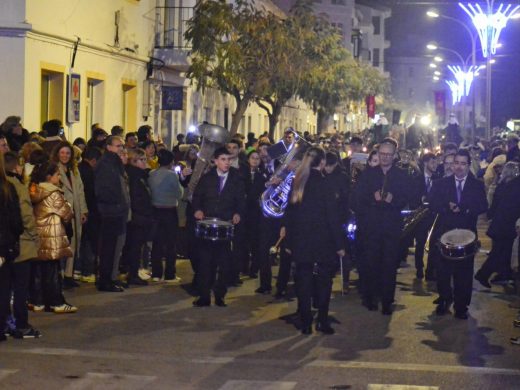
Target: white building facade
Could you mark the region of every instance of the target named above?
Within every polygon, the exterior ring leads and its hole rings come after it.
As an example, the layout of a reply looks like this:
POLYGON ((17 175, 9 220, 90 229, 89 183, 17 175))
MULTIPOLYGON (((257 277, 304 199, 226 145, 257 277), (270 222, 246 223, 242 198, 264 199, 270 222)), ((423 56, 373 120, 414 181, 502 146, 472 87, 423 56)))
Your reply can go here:
MULTIPOLYGON (((204 120, 226 126, 230 124, 235 105, 233 98, 211 90, 202 94, 191 87, 184 75, 189 63, 188 48, 183 39, 187 19, 192 15, 195 1, 177 0, 45 0, 3 0, 0 4, 0 49, 3 54, 0 59, 2 87, 0 91, 0 119, 14 114, 22 117, 24 127, 31 131, 39 131, 44 121, 59 118, 65 125, 65 134, 70 141, 78 137, 89 138, 91 125, 97 123, 108 132, 113 125, 121 125, 127 131, 136 131, 141 124, 151 125, 158 136, 171 146, 177 133, 185 133, 191 125, 196 125, 204 120), (181 87, 182 105, 178 110, 161 110, 161 92, 165 86, 181 87), (69 95, 73 99, 68 99, 69 77, 72 81, 69 95)), ((280 137, 284 127, 292 126, 302 131, 316 132, 316 117, 303 102, 294 101, 288 104, 283 110, 275 136, 280 137)), ((238 129, 242 133, 253 132, 258 135, 269 129, 266 112, 255 105, 250 105, 238 129)))

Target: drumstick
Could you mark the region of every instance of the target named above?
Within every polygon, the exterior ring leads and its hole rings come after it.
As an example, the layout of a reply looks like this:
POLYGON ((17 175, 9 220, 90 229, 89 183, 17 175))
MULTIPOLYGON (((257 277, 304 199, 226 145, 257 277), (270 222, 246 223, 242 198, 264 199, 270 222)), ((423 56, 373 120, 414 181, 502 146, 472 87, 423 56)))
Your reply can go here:
POLYGON ((284 238, 285 237, 280 237, 276 243, 274 247, 277 248, 278 248, 284 238))

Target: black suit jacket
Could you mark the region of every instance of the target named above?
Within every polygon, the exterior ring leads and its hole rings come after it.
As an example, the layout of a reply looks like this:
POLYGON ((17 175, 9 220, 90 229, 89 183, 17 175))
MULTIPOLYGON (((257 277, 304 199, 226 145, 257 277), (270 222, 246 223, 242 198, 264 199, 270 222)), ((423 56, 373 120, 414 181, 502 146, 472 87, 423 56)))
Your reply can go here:
MULTIPOLYGON (((411 208, 415 209, 422 205, 422 198, 428 196, 426 185, 425 177, 422 171, 420 174, 412 177, 413 189, 414 194, 413 199, 411 202, 411 208)), ((433 187, 433 182, 439 179, 439 175, 435 172, 431 175, 432 182, 432 186, 430 192, 433 187)))
POLYGON ((224 187, 219 194, 219 178, 215 167, 202 176, 194 191, 192 202, 192 206, 194 211, 202 210, 206 218, 217 218, 228 221, 231 220, 234 214, 244 215, 245 205, 245 194, 243 181, 240 177, 238 171, 234 168, 230 168, 224 187))
POLYGON ((484 184, 471 175, 468 175, 462 192, 461 201, 459 205, 460 212, 454 213, 449 206, 450 202, 457 204, 457 198, 455 176, 452 176, 440 179, 434 182, 432 189, 429 195, 430 209, 435 213, 439 214, 436 228, 441 233, 457 228, 462 229, 468 229, 477 232, 477 220, 479 215, 487 211, 487 202, 484 184))
POLYGON ((286 210, 284 223, 287 229, 288 246, 293 250, 294 257, 296 262, 313 262, 319 260, 314 257, 324 255, 326 259, 334 260, 334 252, 344 248, 344 236, 337 208, 337 203, 335 197, 335 191, 328 180, 324 178, 320 172, 315 169, 311 169, 310 175, 305 185, 303 198, 301 203, 294 204, 290 203, 286 210))

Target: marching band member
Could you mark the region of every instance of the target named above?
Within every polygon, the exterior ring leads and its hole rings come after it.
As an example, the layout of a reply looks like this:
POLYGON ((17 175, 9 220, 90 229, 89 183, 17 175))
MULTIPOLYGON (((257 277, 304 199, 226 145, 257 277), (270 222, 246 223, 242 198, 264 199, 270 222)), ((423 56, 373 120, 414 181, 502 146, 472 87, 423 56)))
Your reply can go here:
MULTIPOLYGON (((231 220, 235 226, 239 223, 245 208, 245 198, 243 182, 239 177, 238 171, 231 167, 231 156, 225 147, 216 148, 213 156, 215 165, 209 172, 202 176, 194 191, 192 203, 195 219, 200 220, 207 218, 218 218, 222 220, 231 220)), ((229 241, 214 241, 200 239, 199 244, 198 285, 199 298, 192 304, 199 307, 210 306, 210 292, 213 287, 216 306, 226 307, 224 299, 227 289, 227 281, 231 258, 231 249, 229 241)))
POLYGON ((328 322, 328 311, 333 277, 337 268, 337 256, 345 256, 344 239, 338 212, 334 189, 330 185, 321 172, 325 164, 325 152, 320 147, 311 147, 307 151, 301 164, 296 171, 285 216, 285 222, 287 229, 287 244, 291 251, 296 265, 296 286, 298 301, 298 310, 301 320, 302 326, 301 330, 304 335, 312 334, 312 324, 311 301, 313 296, 316 300, 315 304, 318 308, 318 315, 316 330, 328 334, 333 334, 334 330, 328 322))
MULTIPOLYGON (((455 154, 453 169, 454 175, 438 180, 434 184, 429 197, 431 210, 439 215, 436 227, 439 231, 438 238, 444 233, 453 229, 468 229, 477 234, 477 222, 478 216, 487 211, 487 201, 483 183, 469 173, 471 158, 467 150, 460 150, 455 154)), ((471 301, 474 260, 474 255, 459 261, 454 261, 441 256, 437 271, 437 284, 440 297, 436 311, 439 316, 447 313, 452 303, 454 303, 455 317, 461 319, 468 319, 467 310, 471 301)))
POLYGON ((385 138, 378 148, 379 166, 372 168, 367 168, 360 177, 355 189, 356 214, 363 215, 366 240, 363 244, 366 252, 366 285, 364 289, 363 304, 370 310, 378 310, 377 299, 381 298, 382 310, 383 315, 391 315, 395 291, 400 237, 403 225, 401 210, 409 203, 411 183, 410 179, 406 172, 393 164, 398 142, 389 138, 385 138))

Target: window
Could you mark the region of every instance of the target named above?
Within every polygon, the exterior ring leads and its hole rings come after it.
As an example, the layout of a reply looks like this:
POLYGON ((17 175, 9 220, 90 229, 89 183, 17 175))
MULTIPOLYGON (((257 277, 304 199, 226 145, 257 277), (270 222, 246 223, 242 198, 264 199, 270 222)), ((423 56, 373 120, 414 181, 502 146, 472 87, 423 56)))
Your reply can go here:
POLYGON ((212 115, 211 108, 209 107, 204 107, 204 121, 207 121, 209 123, 213 123, 212 120, 212 115))
POLYGON ((197 125, 199 123, 198 110, 198 106, 196 105, 193 106, 192 119, 192 123, 193 125, 197 125))
POLYGON ((122 127, 127 131, 135 131, 137 128, 137 88, 135 82, 127 81, 122 83, 122 112, 121 119, 122 127))
POLYGON ((87 85, 86 108, 85 134, 87 138, 91 136, 91 128, 92 124, 97 123, 104 123, 104 84, 103 80, 92 78, 87 77, 87 85))
POLYGON ((379 16, 373 16, 372 18, 372 22, 374 29, 374 35, 380 35, 381 33, 381 17, 379 16))
POLYGON ((252 131, 252 117, 250 114, 248 117, 247 131, 250 132, 252 131))
POLYGON ((242 116, 240 124, 241 133, 243 134, 245 133, 246 121, 245 116, 242 116))
POLYGON ((215 124, 220 125, 221 125, 221 110, 216 110, 215 115, 216 115, 215 120, 215 124))
POLYGON ((58 119, 63 122, 64 120, 64 73, 52 70, 42 69, 41 74, 41 99, 40 106, 41 110, 40 115, 41 123, 53 119, 58 119))
POLYGON ((372 63, 374 67, 379 67, 380 65, 380 49, 376 48, 373 49, 372 58, 372 63))
POLYGON ((226 107, 224 110, 224 126, 227 130, 229 127, 228 128, 229 123, 229 108, 226 107))

